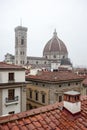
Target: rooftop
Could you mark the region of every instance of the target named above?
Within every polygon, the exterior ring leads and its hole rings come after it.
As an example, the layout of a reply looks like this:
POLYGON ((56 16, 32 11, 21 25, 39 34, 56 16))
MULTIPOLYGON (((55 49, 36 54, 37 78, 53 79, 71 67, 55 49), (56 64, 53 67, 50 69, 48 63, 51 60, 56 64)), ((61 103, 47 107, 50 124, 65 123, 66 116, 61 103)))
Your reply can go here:
POLYGON ((81 112, 79 114, 75 115, 71 115, 67 110, 63 108, 63 103, 56 103, 52 105, 50 105, 43 107, 20 113, 11 115, 9 116, 4 116, 0 117, 0 130, 87 130, 87 97, 82 97, 81 100, 81 112))
POLYGON ((5 62, 0 62, 0 70, 24 70, 26 69, 21 66, 11 64, 3 63, 5 62))
POLYGON ((66 82, 64 81, 75 80, 82 80, 85 78, 82 76, 80 76, 72 72, 66 71, 50 72, 46 71, 48 72, 42 72, 42 71, 37 75, 36 76, 30 75, 25 78, 28 80, 32 80, 36 81, 34 80, 39 81, 40 80, 41 81, 54 82, 64 82, 62 81, 66 82))

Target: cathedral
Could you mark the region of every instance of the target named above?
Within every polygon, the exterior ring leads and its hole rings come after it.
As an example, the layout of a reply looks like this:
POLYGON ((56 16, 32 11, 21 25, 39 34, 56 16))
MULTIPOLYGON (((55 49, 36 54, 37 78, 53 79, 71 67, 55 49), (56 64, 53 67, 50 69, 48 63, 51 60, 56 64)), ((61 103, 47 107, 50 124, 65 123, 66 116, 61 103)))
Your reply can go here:
POLYGON ((37 57, 27 56, 27 32, 28 28, 21 26, 17 26, 15 29, 15 55, 9 54, 8 52, 5 56, 5 60, 4 61, 8 63, 24 66, 31 66, 33 68, 37 68, 44 69, 42 68, 49 70, 58 70, 59 67, 67 68, 71 69, 72 67, 72 65, 69 58, 68 57, 68 51, 66 46, 62 40, 61 41, 57 35, 56 29, 54 32, 52 37, 45 45, 43 49, 43 56, 41 57, 37 57))

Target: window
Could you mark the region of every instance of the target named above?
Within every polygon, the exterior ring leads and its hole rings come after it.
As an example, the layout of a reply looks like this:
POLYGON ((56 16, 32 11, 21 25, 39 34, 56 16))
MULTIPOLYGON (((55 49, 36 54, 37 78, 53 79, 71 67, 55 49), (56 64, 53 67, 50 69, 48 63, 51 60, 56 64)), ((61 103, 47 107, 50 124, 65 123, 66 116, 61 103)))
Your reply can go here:
POLYGON ((47 60, 47 58, 49 57, 45 56, 47 60))
POLYGON ((42 94, 42 103, 45 103, 45 94, 42 94))
POLYGON ((29 61, 27 61, 27 64, 29 64, 29 61))
POLYGON ((78 83, 75 84, 78 85, 78 83))
POLYGON ((63 101, 62 100, 62 96, 59 96, 59 102, 63 101))
POLYGON ((35 92, 35 100, 38 100, 38 92, 35 92))
POLYGON ((8 100, 14 100, 15 92, 15 90, 13 89, 9 89, 8 92, 8 100))
POLYGON ((38 64, 38 61, 36 61, 36 64, 38 64))
POLYGON ((38 83, 35 84, 38 85, 38 83))
POLYGON ((14 81, 14 73, 9 73, 9 77, 8 75, 9 81, 14 81))
POLYGON ((65 57, 66 56, 63 56, 63 60, 65 57))
POLYGON ((61 87, 61 85, 58 86, 61 87))
POLYGON ((70 86, 70 83, 67 85, 70 86))
POLYGON ((32 98, 32 90, 30 90, 30 98, 32 98))
POLYGON ((12 111, 7 114, 14 114, 15 112, 16 111, 12 111))
POLYGON ((24 43, 24 39, 22 37, 21 41, 21 45, 25 44, 24 43))
POLYGON ((22 51, 20 51, 20 55, 22 55, 22 51))
POLYGON ((54 58, 56 58, 56 55, 54 55, 54 58))

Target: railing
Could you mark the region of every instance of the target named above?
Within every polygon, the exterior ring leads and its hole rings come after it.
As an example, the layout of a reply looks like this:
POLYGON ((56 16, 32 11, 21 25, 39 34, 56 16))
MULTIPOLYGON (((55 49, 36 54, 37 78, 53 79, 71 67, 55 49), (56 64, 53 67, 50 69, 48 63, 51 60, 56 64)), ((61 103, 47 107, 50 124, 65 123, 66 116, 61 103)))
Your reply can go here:
POLYGON ((8 80, 8 83, 12 83, 15 82, 15 79, 11 79, 13 80, 8 80))
POLYGON ((19 97, 17 96, 12 99, 6 98, 5 97, 5 102, 8 103, 15 102, 19 100, 19 97))

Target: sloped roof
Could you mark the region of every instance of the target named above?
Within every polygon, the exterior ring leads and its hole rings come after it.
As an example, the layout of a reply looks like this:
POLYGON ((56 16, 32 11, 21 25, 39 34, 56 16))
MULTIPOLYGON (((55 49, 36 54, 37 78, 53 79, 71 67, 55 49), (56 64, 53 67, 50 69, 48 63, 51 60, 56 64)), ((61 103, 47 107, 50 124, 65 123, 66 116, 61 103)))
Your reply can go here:
POLYGON ((71 80, 69 81, 76 80, 82 80, 85 78, 82 76, 80 76, 72 72, 66 71, 59 71, 57 72, 40 72, 40 74, 34 76, 32 75, 26 76, 26 80, 30 80, 39 81, 40 80, 41 81, 54 82, 60 82, 67 81, 71 80))
POLYGON ((83 80, 82 84, 85 86, 87 86, 87 77, 83 80))
POLYGON ((11 64, 3 63, 5 62, 0 62, 0 70, 24 70, 26 69, 21 66, 11 64))
POLYGON ((87 130, 87 97, 83 97, 83 99, 81 99, 81 112, 79 114, 75 115, 70 114, 68 111, 63 108, 62 109, 63 105, 62 103, 56 103, 52 105, 50 105, 43 107, 31 110, 24 112, 22 112, 18 114, 12 114, 14 115, 0 117, 0 130, 87 130))

